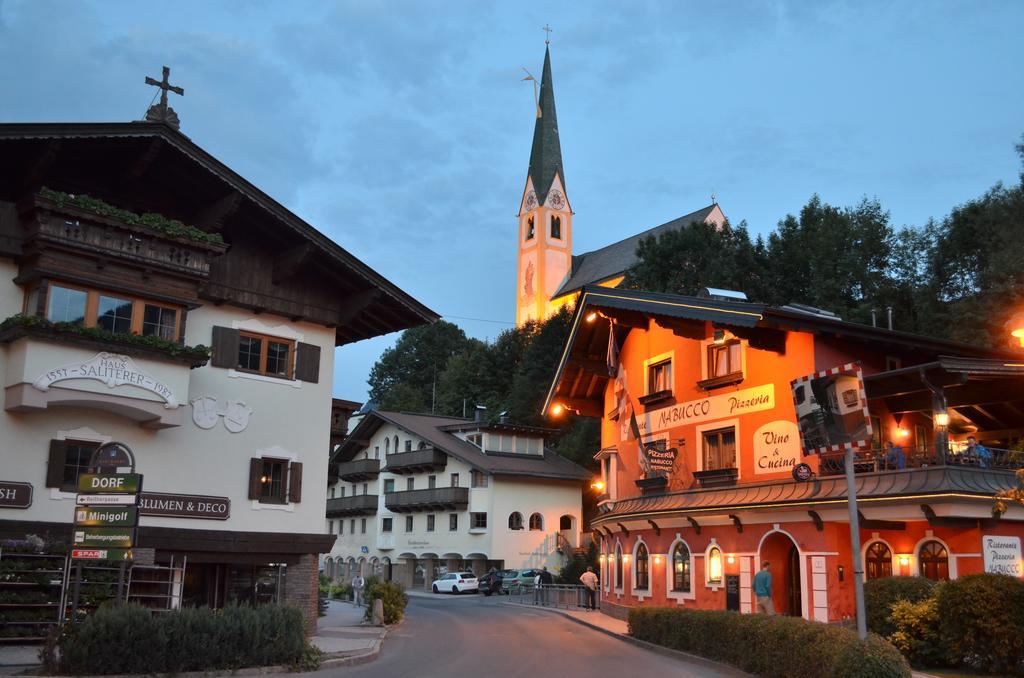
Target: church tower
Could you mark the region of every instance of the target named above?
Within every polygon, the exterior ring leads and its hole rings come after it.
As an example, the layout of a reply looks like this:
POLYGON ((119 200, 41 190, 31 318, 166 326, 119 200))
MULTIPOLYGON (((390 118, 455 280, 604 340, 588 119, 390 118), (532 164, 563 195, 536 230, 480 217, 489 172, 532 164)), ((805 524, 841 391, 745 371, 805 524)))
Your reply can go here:
POLYGON ((521 325, 531 320, 543 320, 555 311, 559 305, 550 301, 570 272, 572 252, 572 213, 565 191, 565 183, 554 98, 549 48, 546 48, 528 174, 519 212, 518 255, 518 274, 516 290, 516 324, 521 325))

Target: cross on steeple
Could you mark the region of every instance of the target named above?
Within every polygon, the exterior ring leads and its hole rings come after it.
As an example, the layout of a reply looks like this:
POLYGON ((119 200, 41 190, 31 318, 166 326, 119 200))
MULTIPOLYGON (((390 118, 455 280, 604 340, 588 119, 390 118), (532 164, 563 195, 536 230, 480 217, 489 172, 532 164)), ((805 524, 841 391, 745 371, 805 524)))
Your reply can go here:
POLYGON ((548 23, 543 28, 547 35, 546 34, 545 44, 548 45, 550 44, 550 34, 553 30, 548 23))
POLYGON ((170 67, 164 66, 162 70, 162 80, 157 80, 147 76, 145 80, 145 84, 158 87, 161 91, 160 103, 152 106, 146 112, 146 121, 165 122, 175 129, 179 129, 180 121, 173 109, 168 106, 168 99, 167 95, 169 91, 184 96, 184 89, 169 83, 170 67))

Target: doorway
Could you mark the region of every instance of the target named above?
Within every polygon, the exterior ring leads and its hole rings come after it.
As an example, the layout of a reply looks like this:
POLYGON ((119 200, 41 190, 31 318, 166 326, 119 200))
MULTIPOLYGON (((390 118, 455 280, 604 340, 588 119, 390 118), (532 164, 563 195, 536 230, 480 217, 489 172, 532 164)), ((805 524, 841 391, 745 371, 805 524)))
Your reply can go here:
POLYGON ((772 576, 772 598, 777 614, 797 617, 802 616, 802 597, 803 585, 800 569, 800 553, 795 543, 783 532, 773 532, 763 540, 760 550, 760 561, 763 565, 766 561, 771 563, 770 571, 772 576))

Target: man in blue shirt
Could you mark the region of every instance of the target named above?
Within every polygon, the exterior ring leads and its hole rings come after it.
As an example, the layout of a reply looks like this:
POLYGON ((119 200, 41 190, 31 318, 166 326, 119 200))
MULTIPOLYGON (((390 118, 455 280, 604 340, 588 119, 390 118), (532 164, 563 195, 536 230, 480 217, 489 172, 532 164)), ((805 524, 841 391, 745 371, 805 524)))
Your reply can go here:
POLYGON ((753 583, 754 594, 757 600, 755 612, 759 613, 762 611, 770 616, 775 614, 773 602, 771 596, 772 580, 770 570, 770 562, 765 561, 762 565, 762 569, 754 576, 753 583))

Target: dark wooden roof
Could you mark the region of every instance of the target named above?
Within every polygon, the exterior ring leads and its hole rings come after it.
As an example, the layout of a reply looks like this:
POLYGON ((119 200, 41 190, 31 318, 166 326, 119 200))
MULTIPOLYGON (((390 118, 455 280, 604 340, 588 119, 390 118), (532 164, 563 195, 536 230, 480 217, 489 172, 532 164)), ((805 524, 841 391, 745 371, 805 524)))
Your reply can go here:
POLYGON ((156 212, 210 232, 220 232, 231 249, 211 265, 210 279, 201 295, 217 303, 226 303, 335 327, 338 346, 437 320, 437 315, 182 134, 163 123, 132 122, 128 123, 0 123, 0 201, 16 202, 44 186, 65 192, 91 195, 116 206, 138 212, 156 212))

